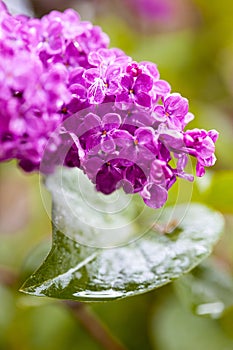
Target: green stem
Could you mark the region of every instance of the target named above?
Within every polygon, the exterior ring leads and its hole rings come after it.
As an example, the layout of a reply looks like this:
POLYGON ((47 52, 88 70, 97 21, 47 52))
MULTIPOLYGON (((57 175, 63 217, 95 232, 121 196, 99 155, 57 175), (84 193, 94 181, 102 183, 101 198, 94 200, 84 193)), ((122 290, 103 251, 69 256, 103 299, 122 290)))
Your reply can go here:
POLYGON ((88 332, 104 349, 109 350, 127 350, 125 346, 121 344, 119 340, 114 337, 103 323, 99 320, 97 316, 91 312, 91 311, 87 306, 82 303, 73 301, 64 301, 64 303, 70 310, 75 318, 80 321, 82 325, 88 332))

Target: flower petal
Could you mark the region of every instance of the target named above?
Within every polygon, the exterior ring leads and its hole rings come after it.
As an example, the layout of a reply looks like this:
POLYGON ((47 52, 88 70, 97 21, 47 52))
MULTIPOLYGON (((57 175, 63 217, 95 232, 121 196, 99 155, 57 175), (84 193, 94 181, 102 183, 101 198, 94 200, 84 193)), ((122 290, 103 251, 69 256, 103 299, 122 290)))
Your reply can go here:
POLYGON ((119 128, 121 124, 121 118, 119 114, 115 113, 108 113, 106 114, 105 114, 102 120, 102 124, 103 126, 108 125, 108 129, 113 128, 119 128))
POLYGON ((93 84, 96 80, 97 79, 100 77, 100 73, 98 68, 91 68, 87 70, 86 70, 83 75, 84 78, 88 83, 93 84))
POLYGON ((101 138, 101 148, 103 152, 107 153, 111 153, 115 151, 116 146, 114 141, 112 137, 110 136, 106 136, 101 138))
POLYGON ((128 75, 124 75, 121 80, 121 86, 127 90, 128 91, 132 88, 134 81, 133 77, 128 75))
POLYGON ((165 203, 167 199, 167 190, 163 187, 162 186, 151 183, 148 183, 140 193, 146 205, 150 207, 155 209, 157 208, 161 208, 165 203))
POLYGON ((149 92, 152 88, 153 84, 153 80, 152 79, 149 75, 141 73, 137 78, 134 86, 134 90, 136 94, 141 91, 145 92, 149 92))
POLYGON ((155 82, 154 83, 153 88, 157 95, 161 96, 165 96, 166 94, 170 93, 171 89, 171 87, 169 83, 164 80, 159 80, 155 82))
POLYGON ((98 80, 100 81, 97 81, 93 84, 92 84, 88 90, 88 97, 91 104, 99 104, 103 102, 105 97, 105 89, 102 80, 98 80))
POLYGON ((140 92, 135 95, 135 102, 139 105, 145 107, 150 107, 151 105, 151 97, 147 94, 143 92, 140 92))

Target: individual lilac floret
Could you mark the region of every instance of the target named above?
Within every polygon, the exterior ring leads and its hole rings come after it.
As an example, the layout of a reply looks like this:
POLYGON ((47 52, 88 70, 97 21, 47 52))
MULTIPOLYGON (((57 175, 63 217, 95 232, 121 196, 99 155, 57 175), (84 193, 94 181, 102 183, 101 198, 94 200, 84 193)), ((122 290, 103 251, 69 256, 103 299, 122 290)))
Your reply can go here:
POLYGON ((161 79, 156 65, 151 62, 137 62, 117 48, 107 49, 109 38, 100 29, 88 22, 83 22, 75 11, 68 9, 63 13, 54 11, 40 19, 35 19, 24 16, 13 16, 9 14, 3 2, 0 3, 0 162, 16 158, 20 166, 26 171, 38 170, 45 174, 51 173, 59 165, 81 168, 96 186, 96 190, 108 195, 121 187, 127 193, 138 193, 147 205, 153 208, 162 207, 166 202, 169 190, 179 177, 193 182, 193 176, 185 171, 189 154, 197 159, 196 174, 203 177, 206 167, 214 165, 216 158, 214 154, 218 133, 214 130, 206 131, 201 129, 183 130, 194 117, 189 111, 188 100, 177 93, 172 93, 169 83, 161 79))
POLYGON ((116 97, 116 102, 120 105, 124 106, 132 103, 136 103, 135 104, 146 108, 151 107, 151 97, 149 93, 151 90, 153 86, 153 82, 152 78, 148 75, 141 73, 135 78, 131 75, 124 75, 122 78, 120 83, 122 88, 122 92, 116 97))
POLYGON ((218 137, 218 131, 214 130, 207 131, 202 129, 192 129, 194 130, 189 130, 184 133, 184 141, 187 148, 189 154, 197 158, 197 163, 196 168, 197 176, 202 177, 205 173, 205 167, 209 167, 214 165, 216 161, 215 153, 215 143, 218 137))
POLYGON ((102 165, 102 166, 98 171, 96 175, 96 189, 101 192, 105 194, 109 194, 118 189, 122 187, 126 193, 135 193, 141 191, 143 187, 146 182, 146 177, 142 170, 138 165, 127 159, 116 158, 111 160, 110 160, 102 165))
POLYGON ((108 113, 104 115, 102 119, 97 115, 90 113, 85 116, 82 125, 82 129, 84 126, 87 131, 80 137, 81 140, 85 140, 85 150, 89 152, 93 155, 99 153, 100 150, 106 153, 111 153, 115 151, 116 147, 113 137, 114 135, 114 131, 120 127, 121 123, 121 118, 119 114, 113 113, 108 113))
POLYGON ((190 113, 188 113, 189 106, 188 104, 188 100, 177 93, 174 93, 169 95, 165 98, 162 106, 157 106, 154 108, 154 112, 159 116, 161 121, 166 121, 168 127, 172 129, 183 130, 186 125, 193 119, 193 115, 190 113))
POLYGON ((84 78, 88 87, 88 96, 90 104, 99 104, 104 101, 106 96, 116 95, 119 91, 119 81, 122 71, 129 59, 122 51, 114 49, 101 49, 97 52, 91 52, 88 57, 88 60, 91 65, 96 66, 95 68, 91 68, 86 70, 84 74, 84 78))

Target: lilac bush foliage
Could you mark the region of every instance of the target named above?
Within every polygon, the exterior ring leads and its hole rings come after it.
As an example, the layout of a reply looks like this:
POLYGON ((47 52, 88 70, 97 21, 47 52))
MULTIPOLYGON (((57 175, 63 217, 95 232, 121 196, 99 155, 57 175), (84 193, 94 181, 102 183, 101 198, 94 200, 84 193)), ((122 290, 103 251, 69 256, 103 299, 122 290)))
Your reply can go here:
POLYGON ((194 177, 184 171, 190 154, 197 158, 196 176, 203 176, 206 168, 215 164, 215 144, 218 134, 215 130, 183 130, 194 117, 189 111, 188 100, 177 93, 171 93, 170 85, 160 78, 157 66, 150 62, 135 62, 121 50, 108 48, 109 40, 107 36, 100 28, 80 19, 77 13, 69 9, 62 13, 54 11, 40 19, 29 18, 24 16, 13 16, 9 14, 4 4, 0 1, 0 140, 1 144, 0 161, 16 158, 20 166, 26 171, 39 170, 44 173, 53 172, 55 164, 81 168, 102 193, 109 194, 121 187, 128 193, 139 193, 147 205, 154 208, 159 208, 166 202, 168 190, 179 177, 192 181, 194 177), (172 159, 176 165, 171 165, 172 159))

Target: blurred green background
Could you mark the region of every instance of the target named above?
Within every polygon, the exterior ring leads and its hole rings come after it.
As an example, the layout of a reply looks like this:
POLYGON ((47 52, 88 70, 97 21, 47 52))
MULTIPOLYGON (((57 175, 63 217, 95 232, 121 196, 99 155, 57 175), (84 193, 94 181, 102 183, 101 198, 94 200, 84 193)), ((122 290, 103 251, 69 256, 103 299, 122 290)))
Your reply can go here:
POLYGON ((27 175, 18 170, 14 162, 0 164, 0 350, 89 350, 102 349, 163 350, 229 350, 233 349, 233 194, 233 30, 233 2, 229 0, 159 0, 133 0, 53 1, 33 0, 31 4, 13 0, 8 2, 13 10, 31 11, 40 16, 53 8, 62 9, 72 6, 81 13, 82 19, 88 19, 101 26, 110 37, 112 47, 120 47, 136 60, 149 60, 157 63, 162 78, 170 82, 173 92, 179 92, 190 100, 190 111, 195 114, 195 120, 190 124, 190 128, 196 127, 209 129, 216 128, 220 134, 216 152, 218 160, 214 168, 208 171, 205 178, 196 180, 193 189, 192 200, 205 203, 222 212, 226 219, 225 231, 212 256, 192 273, 169 285, 147 294, 119 301, 81 306, 74 312, 64 303, 45 298, 37 298, 21 294, 18 290, 22 283, 39 265, 49 250, 51 243, 51 229, 50 222, 42 202, 38 174, 27 175))

